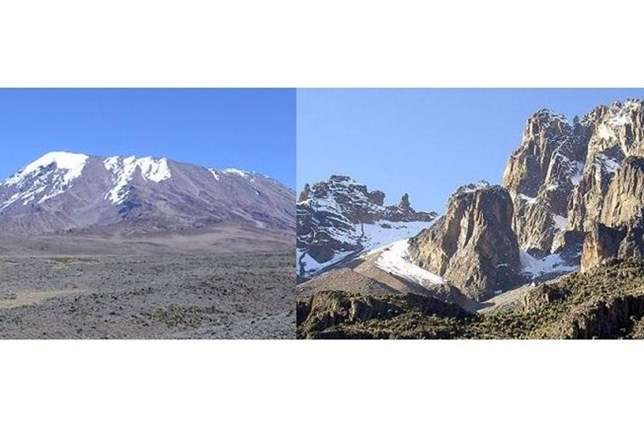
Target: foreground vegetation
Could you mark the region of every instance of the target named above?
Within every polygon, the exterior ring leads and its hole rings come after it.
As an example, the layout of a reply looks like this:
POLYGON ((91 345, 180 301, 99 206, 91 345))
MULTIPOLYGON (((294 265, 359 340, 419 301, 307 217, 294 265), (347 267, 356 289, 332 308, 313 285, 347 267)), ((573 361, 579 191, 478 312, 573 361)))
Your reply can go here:
POLYGON ((428 339, 445 338, 502 339, 543 339, 644 338, 644 260, 613 261, 613 262, 584 273, 574 273, 556 281, 542 284, 530 290, 519 305, 511 309, 500 309, 485 314, 469 313, 455 305, 411 294, 374 295, 358 294, 341 291, 326 291, 298 300, 298 338, 368 338, 385 339, 389 338, 428 339))

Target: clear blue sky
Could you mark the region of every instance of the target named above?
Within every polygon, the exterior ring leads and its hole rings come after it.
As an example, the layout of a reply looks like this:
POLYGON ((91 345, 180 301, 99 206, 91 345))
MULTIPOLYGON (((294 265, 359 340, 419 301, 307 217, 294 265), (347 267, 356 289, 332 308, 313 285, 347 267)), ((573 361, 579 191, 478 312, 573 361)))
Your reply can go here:
POLYGON ((272 177, 291 187, 295 187, 295 90, 291 89, 87 89, 0 89, 0 179, 3 179, 43 154, 56 149, 102 156, 120 155, 163 156, 176 160, 216 168, 232 167, 259 172, 272 177))
POLYGON ((596 106, 631 97, 644 99, 644 89, 304 89, 297 92, 297 190, 301 190, 304 184, 326 179, 331 174, 346 174, 374 189, 381 189, 387 194, 386 203, 396 202, 407 191, 415 209, 443 211, 448 197, 459 185, 484 179, 499 184, 508 156, 518 145, 528 116, 541 108, 548 108, 571 117, 584 114, 596 106))

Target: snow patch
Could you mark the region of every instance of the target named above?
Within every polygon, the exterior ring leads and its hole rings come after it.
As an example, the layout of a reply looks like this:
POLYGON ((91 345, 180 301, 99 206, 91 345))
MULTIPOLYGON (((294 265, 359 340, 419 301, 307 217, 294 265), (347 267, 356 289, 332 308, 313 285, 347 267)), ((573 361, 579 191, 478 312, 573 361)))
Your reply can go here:
MULTIPOLYGON (((325 268, 335 264, 356 253, 361 251, 360 258, 376 252, 395 241, 408 238, 416 235, 424 229, 428 228, 437 220, 435 219, 430 222, 419 221, 407 222, 393 222, 386 220, 382 220, 369 224, 354 224, 351 230, 343 230, 333 227, 324 227, 328 236, 343 244, 358 246, 358 250, 337 251, 332 259, 323 263, 319 263, 309 256, 305 250, 299 249, 297 254, 298 266, 298 274, 306 276, 310 276, 325 268), (304 272, 301 273, 300 263, 304 265, 304 272)), ((327 204, 331 208, 332 204, 327 204)))
POLYGON ((597 135, 602 139, 606 140, 610 140, 616 138, 614 131, 606 125, 602 124, 598 127, 597 131, 597 135))
POLYGON ((546 191, 553 191, 559 189, 559 184, 557 183, 551 183, 547 185, 546 186, 546 191))
POLYGON ((534 204, 537 202, 537 198, 535 197, 531 197, 521 193, 517 196, 523 200, 530 204, 534 204))
POLYGON ((457 194, 464 193, 471 193, 480 190, 489 188, 490 186, 489 182, 485 181, 480 181, 474 184, 468 184, 464 186, 462 186, 457 190, 457 194))
POLYGON ((134 156, 124 158, 115 156, 104 159, 104 167, 114 176, 114 187, 106 194, 105 198, 110 200, 113 204, 117 205, 123 203, 127 196, 127 192, 126 187, 133 178, 137 169, 139 169, 143 178, 148 181, 158 183, 171 178, 171 172, 166 158, 156 159, 149 157, 138 158, 134 156))
POLYGON ((540 259, 535 258, 528 253, 522 250, 520 253, 520 260, 523 274, 530 276, 531 278, 535 278, 554 273, 561 273, 577 271, 579 267, 572 265, 567 265, 564 259, 558 254, 552 254, 540 259))
POLYGON ((610 117, 607 119, 607 123, 612 126, 616 126, 620 127, 632 123, 632 118, 631 116, 633 111, 639 109, 642 101, 632 100, 627 100, 623 103, 617 102, 610 105, 609 109, 610 113, 610 117))
POLYGON ((215 179, 215 180, 219 181, 220 180, 220 176, 217 170, 213 169, 208 169, 211 174, 212 174, 215 179))
POLYGON ((599 154, 597 157, 597 161, 600 163, 601 167, 605 169, 609 173, 615 173, 621 166, 620 162, 617 161, 603 154, 599 154))
POLYGON ((305 251, 301 249, 296 249, 297 272, 306 277, 313 275, 323 269, 339 262, 355 252, 352 251, 338 252, 333 258, 326 262, 321 263, 317 261, 305 251), (300 273, 302 265, 304 268, 303 273, 300 273))
POLYGON ((247 172, 239 169, 232 168, 228 168, 223 170, 224 173, 229 174, 240 176, 246 178, 248 178, 250 175, 251 174, 247 172))
POLYGON ((571 177, 570 179, 572 184, 576 186, 581 181, 585 164, 581 161, 575 161, 575 171, 571 177))
POLYGON ((382 270, 425 287, 438 284, 444 284, 446 281, 440 276, 422 268, 414 264, 411 260, 409 253, 409 239, 403 239, 395 242, 383 248, 382 252, 376 261, 376 266, 382 270))
MULTIPOLYGON (((393 222, 385 220, 381 220, 371 224, 364 224, 364 236, 361 244, 363 245, 365 251, 369 251, 392 243, 397 240, 406 239, 415 236, 423 230, 432 226, 436 219, 429 222, 424 221, 402 222, 393 222)), ((356 230, 360 232, 360 225, 356 225, 356 230)))
POLYGON ((568 218, 555 214, 553 214, 552 218, 553 218, 555 230, 559 232, 564 231, 566 228, 568 224, 568 218))

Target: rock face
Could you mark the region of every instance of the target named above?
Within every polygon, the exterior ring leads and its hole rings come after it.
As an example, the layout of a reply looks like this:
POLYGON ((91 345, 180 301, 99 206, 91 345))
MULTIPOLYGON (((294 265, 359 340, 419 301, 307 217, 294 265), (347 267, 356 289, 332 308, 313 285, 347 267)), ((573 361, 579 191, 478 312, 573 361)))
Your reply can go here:
POLYGON ((581 267, 582 271, 586 271, 612 258, 621 258, 640 257, 644 256, 644 159, 637 157, 627 157, 612 179, 602 202, 599 222, 595 223, 584 240, 581 267))
POLYGON ((294 191, 265 176, 235 169, 215 170, 161 158, 112 157, 108 158, 63 152, 51 152, 33 162, 0 184, 0 233, 7 235, 33 235, 69 232, 133 234, 204 229, 224 223, 232 223, 267 229, 291 230, 295 227, 294 191))
POLYGON ((581 262, 581 270, 585 271, 611 258, 616 257, 619 251, 619 246, 625 235, 623 230, 611 228, 600 223, 596 223, 594 228, 587 234, 584 241, 581 262))
POLYGON ((570 275, 552 284, 545 284, 530 291, 526 296, 524 302, 524 311, 534 317, 549 318, 539 324, 530 334, 532 338, 576 339, 641 338, 642 322, 644 318, 644 261, 631 258, 627 260, 612 259, 602 267, 594 268, 591 272, 570 275))
POLYGON ((644 207, 644 158, 634 157, 628 157, 624 161, 612 180, 608 188, 601 207, 600 221, 606 225, 615 226, 625 225, 639 215, 644 207))
POLYGON ((413 235, 431 223, 437 217, 435 212, 417 212, 411 207, 408 194, 404 195, 398 206, 384 206, 385 193, 377 190, 371 191, 364 185, 356 182, 347 176, 333 175, 326 181, 317 183, 312 186, 307 185, 301 193, 297 205, 297 223, 298 275, 303 276, 310 276, 354 253, 373 248, 413 235))
POLYGON ((512 229, 513 206, 511 197, 503 187, 482 183, 461 187, 449 200, 447 213, 438 219, 434 225, 410 240, 409 249, 416 264, 445 278, 474 300, 481 300, 491 297, 495 291, 507 288, 519 281, 520 263, 518 241, 512 229))
POLYGON ((511 199, 512 207, 502 206, 501 194, 494 195, 496 201, 483 202, 475 197, 486 188, 462 187, 450 200, 447 213, 434 226, 417 237, 410 244, 415 263, 439 275, 476 300, 485 299, 495 291, 502 290, 524 278, 534 279, 576 270, 581 261, 585 270, 610 258, 636 256, 642 251, 638 217, 644 204, 644 101, 629 100, 597 108, 581 118, 569 121, 563 116, 547 110, 540 110, 528 119, 519 147, 510 157, 503 176, 503 186, 511 199), (490 246, 496 246, 504 255, 497 253, 490 246), (512 235, 516 235, 517 250, 512 235))
POLYGON ((626 158, 630 156, 644 156, 644 101, 638 101, 630 100, 624 103, 615 103, 608 106, 600 106, 584 117, 583 122, 589 133, 589 139, 586 147, 587 151, 586 164, 579 186, 572 194, 570 205, 571 216, 570 221, 571 228, 587 231, 591 229, 594 223, 599 220, 603 209, 604 197, 612 180, 626 158))
POLYGON ((513 226, 522 249, 537 257, 541 257, 557 252, 574 238, 565 234, 571 231, 577 234, 593 230, 595 223, 600 222, 613 226, 618 223, 612 219, 629 219, 641 204, 638 183, 634 178, 636 172, 633 168, 623 171, 618 182, 611 182, 625 162, 629 166, 640 164, 627 158, 644 156, 644 101, 629 100, 597 108, 580 119, 576 118, 570 123, 565 117, 546 110, 539 111, 528 120, 519 148, 512 155, 504 172, 503 185, 509 190, 514 202, 513 226), (624 206, 614 211, 604 211, 606 207, 611 209, 626 196, 630 197, 624 206))
POLYGON ((537 196, 545 184, 553 186, 560 181, 570 181, 569 177, 575 173, 575 162, 583 158, 582 144, 575 133, 576 128, 567 121, 565 117, 547 110, 541 110, 530 117, 525 128, 520 146, 511 156, 504 174, 504 185, 511 191, 533 198, 537 196))
POLYGON ((546 110, 541 110, 529 118, 519 148, 511 155, 503 177, 503 184, 513 197, 515 210, 513 226, 521 246, 527 251, 538 256, 543 256, 550 252, 555 235, 566 226, 568 196, 578 181, 583 164, 583 130, 577 122, 573 126, 562 116, 546 110))
POLYGON ((628 252, 637 255, 640 250, 636 217, 641 212, 644 202, 644 178, 642 169, 644 152, 644 101, 628 100, 597 108, 581 118, 569 122, 564 117, 545 110, 538 112, 528 120, 520 146, 512 155, 505 170, 503 183, 509 190, 514 202, 513 228, 517 235, 521 249, 535 257, 540 258, 554 254, 561 254, 569 264, 580 262, 584 271, 612 257, 623 257, 628 252), (622 241, 628 237, 628 241, 621 247, 622 241))
POLYGON ((585 272, 595 267, 603 264, 615 258, 621 259, 636 258, 640 258, 644 257, 644 214, 640 213, 631 220, 620 226, 613 228, 598 222, 586 236, 584 240, 581 261, 581 271, 585 272))

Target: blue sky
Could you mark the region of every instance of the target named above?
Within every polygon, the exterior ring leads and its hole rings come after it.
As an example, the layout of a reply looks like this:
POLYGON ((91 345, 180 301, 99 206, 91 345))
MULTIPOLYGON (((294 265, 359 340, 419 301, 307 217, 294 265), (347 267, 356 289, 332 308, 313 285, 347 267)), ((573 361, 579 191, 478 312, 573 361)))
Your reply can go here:
POLYGON ((381 189, 387 194, 386 203, 395 203, 407 191, 415 209, 443 211, 448 197, 459 185, 484 179, 499 184, 508 156, 518 145, 528 116, 541 108, 548 108, 569 116, 582 115, 598 105, 628 98, 644 98, 644 89, 304 89, 297 92, 297 191, 306 183, 313 183, 327 178, 331 174, 346 174, 374 189, 381 189))
POLYGON ((295 187, 295 90, 290 89, 64 89, 0 89, 0 178, 3 179, 43 154, 56 149, 102 156, 120 155, 159 156, 215 168, 237 168, 256 171, 272 177, 291 187, 295 187))

